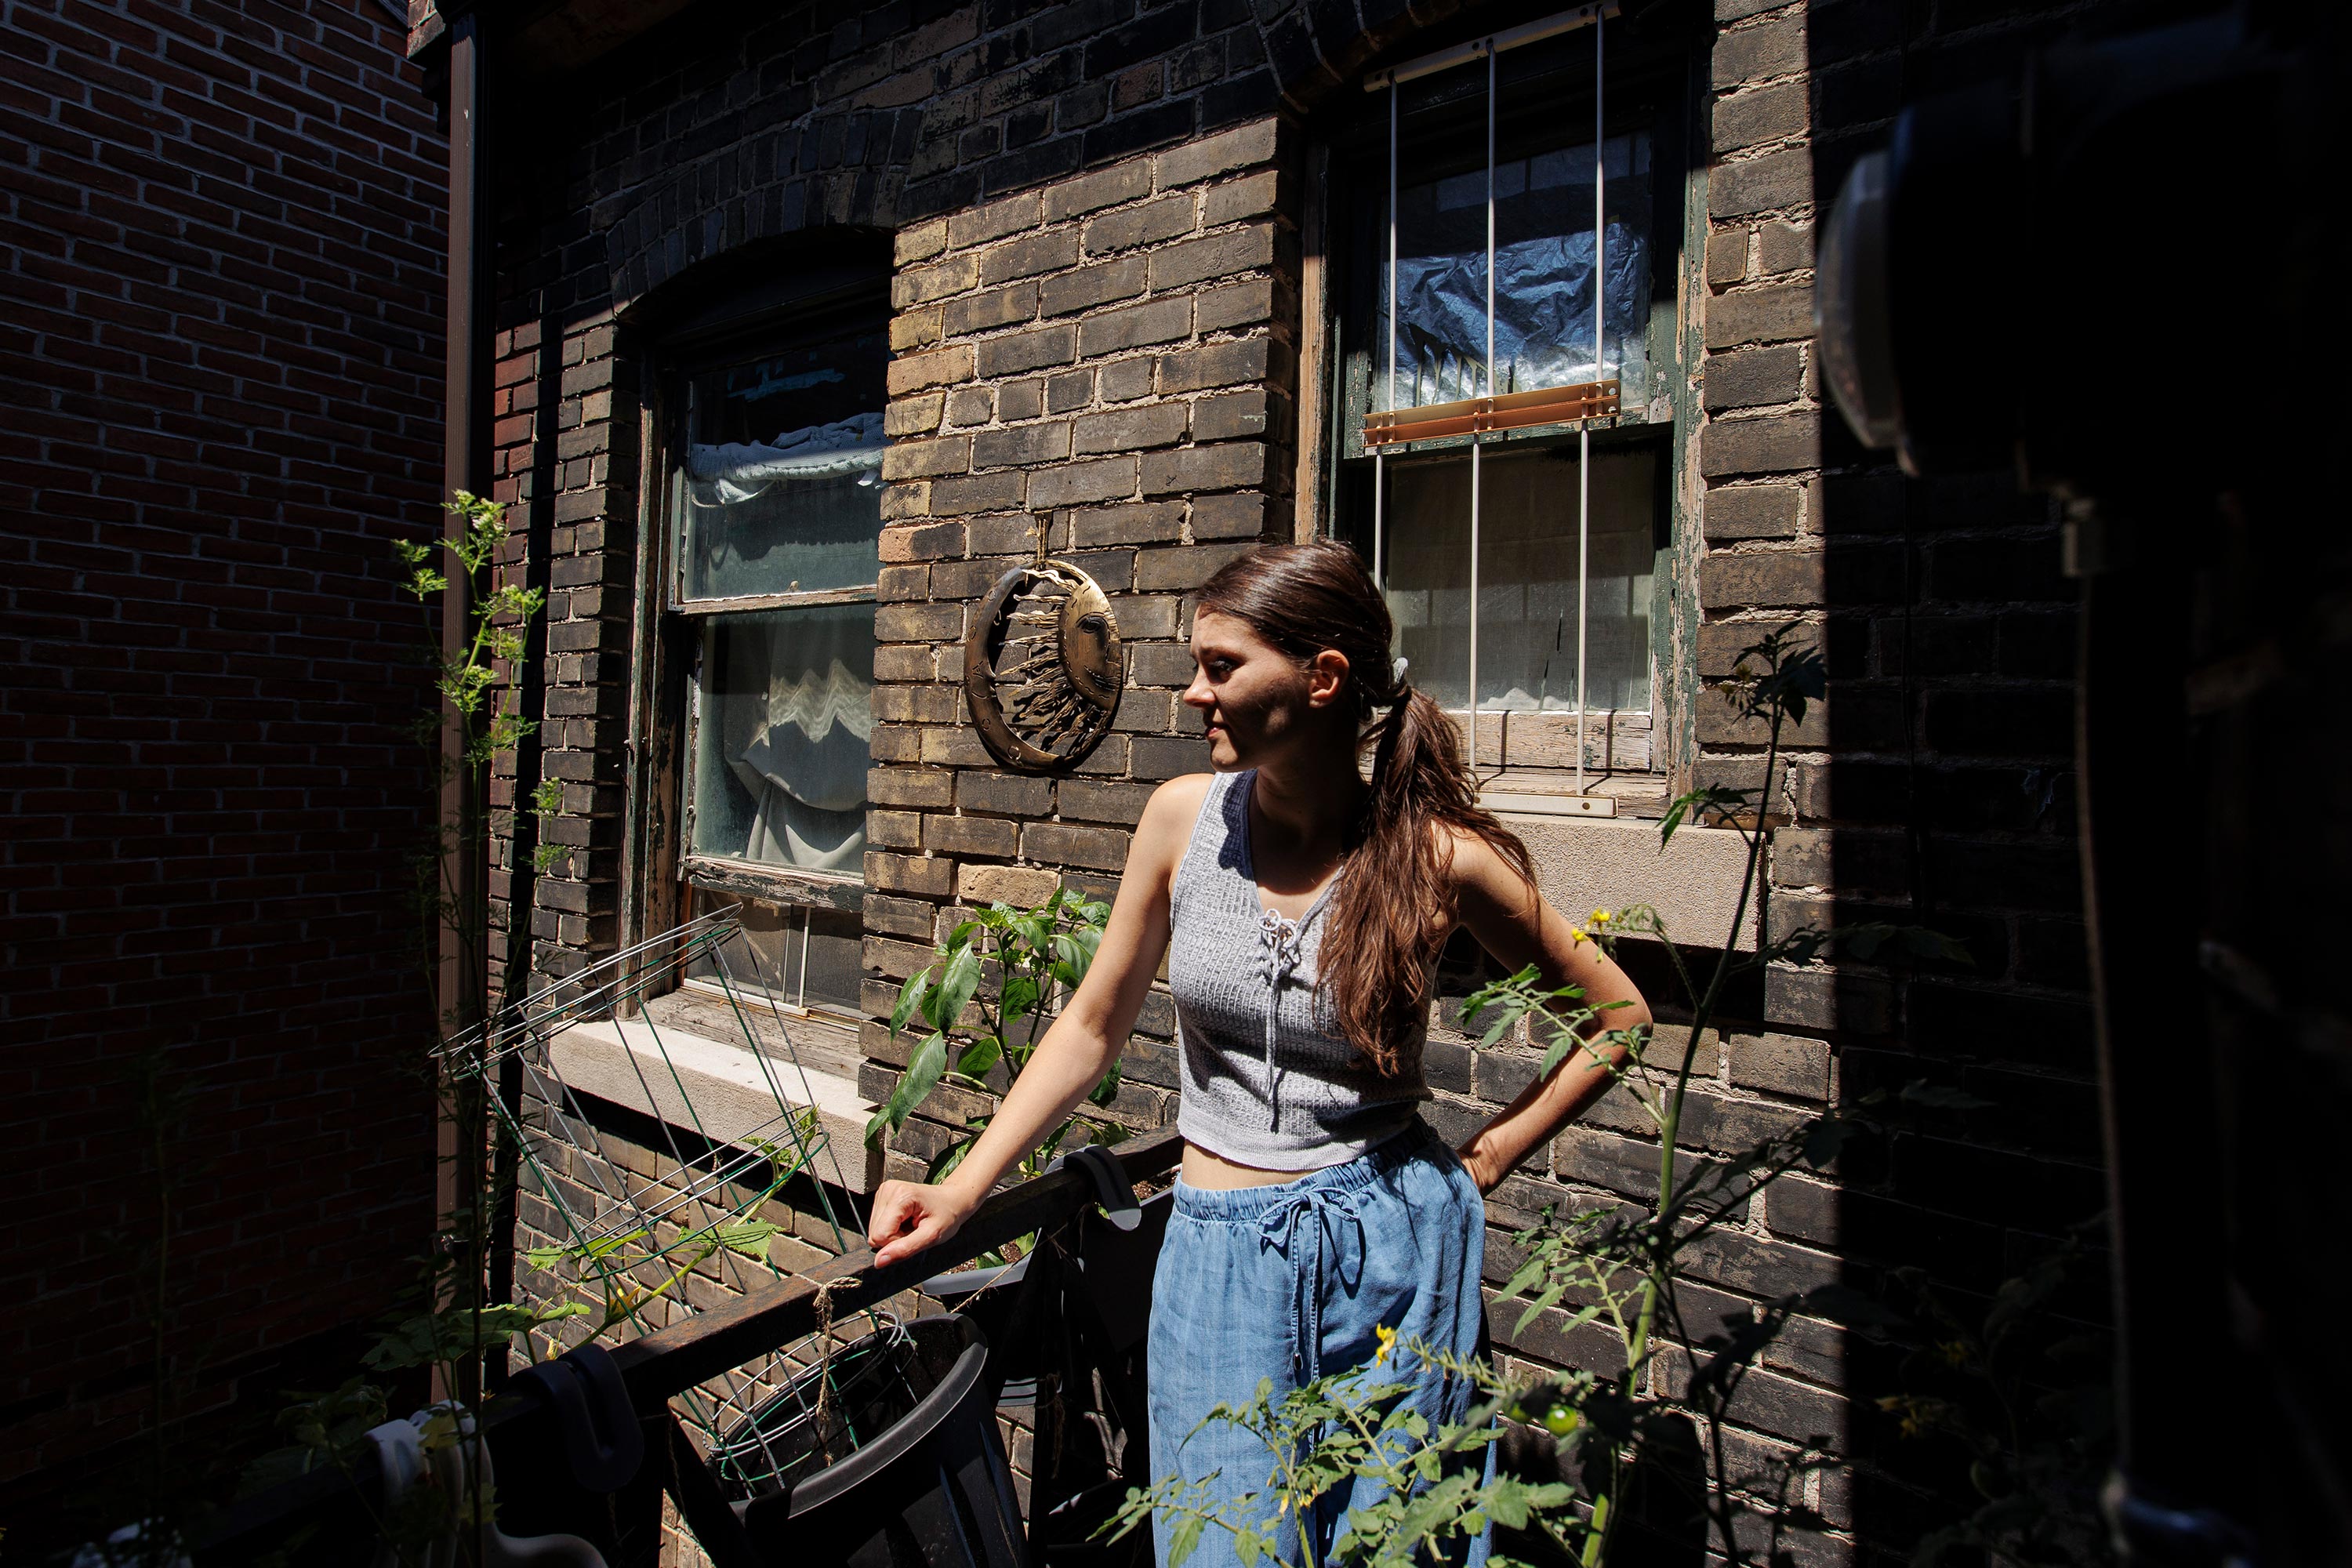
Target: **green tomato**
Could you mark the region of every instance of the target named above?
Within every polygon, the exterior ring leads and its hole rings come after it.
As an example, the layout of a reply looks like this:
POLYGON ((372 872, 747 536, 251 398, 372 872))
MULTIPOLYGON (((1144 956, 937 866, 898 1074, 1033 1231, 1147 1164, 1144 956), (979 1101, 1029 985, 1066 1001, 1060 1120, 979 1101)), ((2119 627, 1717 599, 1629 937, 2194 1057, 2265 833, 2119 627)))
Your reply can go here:
POLYGON ((1548 1409, 1543 1418, 1543 1426, 1555 1436, 1565 1436, 1573 1432, 1580 1423, 1580 1415, 1568 1405, 1556 1403, 1548 1409))

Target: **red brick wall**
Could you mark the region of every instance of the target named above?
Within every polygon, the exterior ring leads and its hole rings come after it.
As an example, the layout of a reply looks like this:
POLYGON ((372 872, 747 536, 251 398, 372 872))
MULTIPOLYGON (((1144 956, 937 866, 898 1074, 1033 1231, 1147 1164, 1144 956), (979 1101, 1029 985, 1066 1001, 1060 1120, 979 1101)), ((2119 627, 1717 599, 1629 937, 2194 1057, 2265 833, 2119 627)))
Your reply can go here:
POLYGON ((155 1052, 189 1102, 164 1162, 178 1191, 167 1302, 175 1369, 165 1405, 269 1405, 299 1373, 283 1350, 380 1311, 410 1279, 431 1226, 429 1100, 415 1068, 430 1006, 405 954, 404 858, 429 810, 427 765, 402 729, 426 692, 403 655, 426 634, 420 608, 397 592, 389 540, 436 527, 443 145, 394 21, 374 0, 0 0, 0 780, 6 813, 0 1093, 12 1176, 0 1421, 0 1520, 22 1531, 52 1513, 41 1498, 151 1419, 158 1396, 138 1318, 160 1222, 159 1184, 134 1108, 135 1064, 155 1052))

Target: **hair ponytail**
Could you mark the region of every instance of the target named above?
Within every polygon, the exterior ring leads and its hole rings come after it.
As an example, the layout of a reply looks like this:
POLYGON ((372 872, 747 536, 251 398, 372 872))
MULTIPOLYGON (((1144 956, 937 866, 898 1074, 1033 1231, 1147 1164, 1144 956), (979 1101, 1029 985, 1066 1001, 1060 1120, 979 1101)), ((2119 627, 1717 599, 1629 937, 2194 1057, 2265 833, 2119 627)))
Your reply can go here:
POLYGON ((1404 682, 1402 661, 1391 664, 1391 621, 1383 598, 1352 550, 1331 541, 1262 548, 1223 567, 1200 592, 1199 606, 1242 619, 1272 643, 1303 662, 1329 648, 1348 658, 1357 706, 1358 744, 1372 752, 1370 786, 1319 943, 1318 984, 1333 1007, 1341 1035, 1384 1074, 1406 1071, 1426 1023, 1437 960, 1454 922, 1448 872, 1454 838, 1465 834, 1486 841, 1533 883, 1532 863, 1519 840, 1477 804, 1475 782, 1462 756, 1460 731, 1434 700, 1404 682))

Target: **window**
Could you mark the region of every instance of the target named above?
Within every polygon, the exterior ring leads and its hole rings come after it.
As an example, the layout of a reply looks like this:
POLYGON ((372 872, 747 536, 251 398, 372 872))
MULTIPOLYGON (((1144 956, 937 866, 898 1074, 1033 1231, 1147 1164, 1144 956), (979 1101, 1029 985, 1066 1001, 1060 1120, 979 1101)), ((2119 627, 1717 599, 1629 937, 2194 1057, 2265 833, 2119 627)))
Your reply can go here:
POLYGON ((666 612, 686 626, 689 669, 683 746, 680 871, 691 913, 730 907, 745 924, 768 987, 787 1006, 858 1014, 863 860, 879 531, 887 336, 878 303, 808 310, 762 341, 687 367, 677 379, 666 501, 670 544, 666 612))
POLYGON ((1414 682, 1466 721, 1487 784, 1498 770, 1564 769, 1580 794, 1590 772, 1651 773, 1654 650, 1666 582, 1673 310, 1678 183, 1660 180, 1661 150, 1675 153, 1680 78, 1664 65, 1601 76, 1601 28, 1577 13, 1427 57, 1371 79, 1358 124, 1332 144, 1328 250, 1327 526, 1360 547, 1382 581, 1414 682))

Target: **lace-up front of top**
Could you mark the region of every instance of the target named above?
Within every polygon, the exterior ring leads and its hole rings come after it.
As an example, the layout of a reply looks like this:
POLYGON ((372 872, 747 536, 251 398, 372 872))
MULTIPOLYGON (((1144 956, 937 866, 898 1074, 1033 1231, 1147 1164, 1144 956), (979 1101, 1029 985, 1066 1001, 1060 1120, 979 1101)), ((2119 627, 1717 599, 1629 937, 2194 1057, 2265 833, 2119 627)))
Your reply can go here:
POLYGON ((1429 1093, 1417 1069, 1392 1078, 1381 1075, 1340 1036, 1329 1003, 1316 991, 1316 958, 1336 879, 1296 921, 1263 907, 1248 838, 1252 771, 1213 778, 1172 888, 1169 977, 1178 1016, 1182 1081, 1178 1123, 1182 1137, 1225 1159, 1261 1169, 1299 1171, 1344 1163, 1403 1129, 1429 1093))

